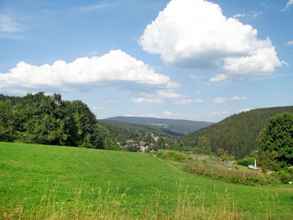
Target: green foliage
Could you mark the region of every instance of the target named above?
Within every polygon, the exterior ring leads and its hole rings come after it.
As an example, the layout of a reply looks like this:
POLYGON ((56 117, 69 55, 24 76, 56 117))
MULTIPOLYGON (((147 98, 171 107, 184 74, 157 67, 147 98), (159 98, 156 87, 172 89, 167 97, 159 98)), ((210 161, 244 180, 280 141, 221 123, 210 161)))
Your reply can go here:
POLYGON ((253 165, 255 161, 255 157, 248 156, 244 158, 237 161, 237 162, 239 165, 247 167, 249 165, 253 165))
POLYGON ((289 167, 291 168, 284 168, 274 173, 274 176, 279 179, 282 183, 287 184, 290 182, 293 182, 293 167, 289 167))
POLYGON ((104 127, 98 123, 95 116, 85 104, 79 101, 75 101, 71 102, 67 101, 63 101, 60 95, 47 96, 42 93, 38 93, 34 95, 28 95, 24 97, 14 97, 0 96, 0 141, 19 141, 31 143, 72 146, 81 146, 95 148, 105 148, 111 144, 109 131, 104 127))
POLYGON ((230 154, 224 149, 223 148, 219 148, 217 152, 218 157, 223 161, 230 161, 234 160, 234 157, 230 154))
POLYGON ((187 154, 176 151, 166 150, 161 150, 159 151, 155 154, 155 155, 160 158, 163 159, 179 162, 185 161, 185 160, 189 159, 188 155, 187 154))
POLYGON ((14 123, 13 119, 12 108, 10 104, 2 101, 0 101, 0 140, 10 141, 14 139, 13 135, 14 123))
POLYGON ((258 109, 247 112, 243 112, 239 114, 231 116, 224 120, 207 128, 201 130, 192 134, 188 135, 183 138, 184 143, 188 146, 201 147, 198 143, 199 143, 201 137, 203 136, 207 138, 211 146, 211 150, 216 153, 220 147, 237 158, 241 158, 246 156, 257 149, 257 145, 256 141, 260 131, 266 126, 269 121, 271 117, 279 113, 289 112, 293 112, 293 107, 277 107, 275 108, 258 109))
POLYGON ((201 149, 201 153, 203 153, 210 154, 211 152, 211 144, 208 138, 209 137, 202 135, 204 136, 200 136, 198 139, 197 148, 200 149, 201 149))
POLYGON ((261 165, 265 168, 270 169, 277 170, 288 167, 293 165, 293 114, 284 113, 276 116, 272 118, 268 124, 261 132, 258 139, 258 146, 259 150, 258 154, 261 165))

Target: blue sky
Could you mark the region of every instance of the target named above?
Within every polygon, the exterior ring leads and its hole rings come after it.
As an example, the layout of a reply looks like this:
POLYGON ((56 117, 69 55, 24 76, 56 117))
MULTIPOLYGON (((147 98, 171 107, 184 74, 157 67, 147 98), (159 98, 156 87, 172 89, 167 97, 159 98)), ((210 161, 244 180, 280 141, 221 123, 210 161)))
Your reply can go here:
POLYGON ((78 1, 0 0, 0 93, 15 95, 23 95, 29 92, 44 91, 50 93, 59 92, 67 99, 80 99, 87 103, 99 118, 121 115, 146 116, 199 120, 218 121, 232 114, 250 109, 263 107, 293 105, 293 1, 281 0, 214 1, 194 0, 104 0, 78 1))

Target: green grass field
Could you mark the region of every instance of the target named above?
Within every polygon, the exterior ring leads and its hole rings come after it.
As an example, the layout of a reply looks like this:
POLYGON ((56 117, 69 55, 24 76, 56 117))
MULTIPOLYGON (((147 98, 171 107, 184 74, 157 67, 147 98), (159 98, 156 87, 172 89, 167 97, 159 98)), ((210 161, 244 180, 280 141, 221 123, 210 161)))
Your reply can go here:
POLYGON ((187 200, 196 206, 215 207, 221 205, 232 207, 246 219, 263 219, 271 217, 273 219, 293 219, 293 187, 287 186, 261 186, 257 187, 231 184, 187 173, 167 162, 159 159, 149 154, 103 151, 78 148, 60 147, 5 143, 0 143, 0 216, 7 219, 20 209, 24 216, 40 207, 44 208, 49 204, 58 210, 63 209, 64 212, 70 212, 70 207, 74 207, 94 209, 98 206, 106 208, 118 207, 132 216, 142 216, 146 211, 167 213, 171 215, 178 206, 178 202, 187 200))

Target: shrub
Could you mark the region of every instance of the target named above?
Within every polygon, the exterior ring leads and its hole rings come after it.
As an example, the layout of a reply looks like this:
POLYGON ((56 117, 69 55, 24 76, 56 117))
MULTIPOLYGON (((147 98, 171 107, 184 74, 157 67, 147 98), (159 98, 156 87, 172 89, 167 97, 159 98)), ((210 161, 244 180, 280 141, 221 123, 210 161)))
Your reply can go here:
POLYGON ((288 183, 293 181, 293 169, 291 168, 285 168, 287 169, 283 169, 274 173, 274 176, 278 178, 282 183, 287 184, 288 184, 288 183))
POLYGON ((175 151, 166 151, 160 150, 162 151, 158 151, 156 155, 160 158, 163 159, 174 161, 180 162, 186 160, 188 160, 190 158, 187 154, 175 151))
POLYGON ((242 159, 237 161, 238 164, 244 166, 248 167, 246 166, 253 164, 254 164, 255 160, 255 158, 253 157, 246 157, 242 159))

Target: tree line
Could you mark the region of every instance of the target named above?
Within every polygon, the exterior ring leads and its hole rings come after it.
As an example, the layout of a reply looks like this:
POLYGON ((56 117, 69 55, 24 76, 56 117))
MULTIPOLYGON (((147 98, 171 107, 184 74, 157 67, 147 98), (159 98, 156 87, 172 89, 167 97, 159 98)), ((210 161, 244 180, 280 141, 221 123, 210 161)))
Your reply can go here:
POLYGON ((63 101, 61 95, 56 94, 48 96, 41 92, 36 94, 29 94, 23 97, 12 97, 0 95, 0 141, 18 141, 28 143, 33 143, 53 145, 74 146, 78 146, 102 149, 115 148, 115 143, 108 129, 97 121, 95 116, 90 110, 87 105, 80 101, 63 101))
POLYGON ((237 159, 242 158, 250 154, 258 149, 258 144, 257 142, 258 136, 262 129, 267 126, 273 116, 282 113, 287 113, 285 112, 293 113, 293 106, 289 107, 280 107, 260 109, 253 110, 248 112, 244 112, 231 116, 220 122, 209 127, 188 135, 183 138, 184 145, 203 152, 213 152, 218 154, 222 152, 225 152, 237 158, 237 159))

